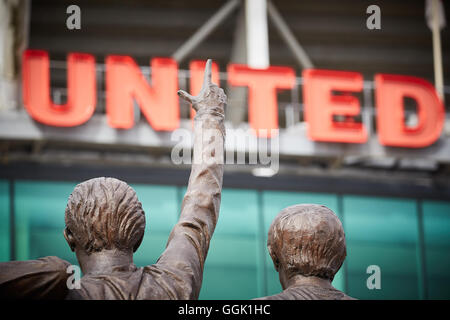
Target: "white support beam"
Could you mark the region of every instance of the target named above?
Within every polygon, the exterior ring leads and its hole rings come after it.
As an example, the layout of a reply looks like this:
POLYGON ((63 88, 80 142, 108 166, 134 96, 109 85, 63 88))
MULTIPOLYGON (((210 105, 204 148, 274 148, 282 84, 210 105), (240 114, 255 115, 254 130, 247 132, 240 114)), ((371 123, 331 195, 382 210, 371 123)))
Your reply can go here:
MULTIPOLYGON (((226 119, 230 119, 233 124, 237 126, 244 121, 247 110, 247 87, 237 86, 232 86, 227 83, 228 106, 226 109, 226 119)), ((245 6, 241 6, 238 14, 235 28, 230 61, 232 63, 243 64, 247 64, 246 35, 246 29, 245 6)))
POLYGON ((432 0, 432 27, 433 49, 433 57, 434 67, 435 85, 436 89, 440 98, 444 101, 444 90, 443 73, 442 54, 440 33, 441 25, 439 16, 444 14, 439 11, 443 11, 443 4, 438 0, 432 0))
POLYGON ((21 53, 26 47, 28 39, 28 29, 31 0, 12 0, 6 1, 0 0, 0 109, 14 109, 19 107, 20 103, 19 91, 20 85, 20 62, 21 53))
POLYGON ((267 25, 267 4, 266 0, 246 0, 245 6, 246 18, 246 34, 247 52, 247 63, 249 67, 257 69, 264 69, 270 66, 269 57, 268 26, 267 25))

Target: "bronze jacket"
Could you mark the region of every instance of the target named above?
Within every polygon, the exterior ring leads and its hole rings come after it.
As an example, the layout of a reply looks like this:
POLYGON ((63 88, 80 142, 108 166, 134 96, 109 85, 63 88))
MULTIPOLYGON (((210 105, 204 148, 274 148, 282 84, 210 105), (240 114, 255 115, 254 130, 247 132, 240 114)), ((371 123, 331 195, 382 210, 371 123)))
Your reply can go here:
POLYGON ((308 285, 302 285, 300 286, 296 286, 290 287, 278 294, 270 296, 254 299, 255 300, 357 300, 332 287, 326 288, 318 286, 308 285))

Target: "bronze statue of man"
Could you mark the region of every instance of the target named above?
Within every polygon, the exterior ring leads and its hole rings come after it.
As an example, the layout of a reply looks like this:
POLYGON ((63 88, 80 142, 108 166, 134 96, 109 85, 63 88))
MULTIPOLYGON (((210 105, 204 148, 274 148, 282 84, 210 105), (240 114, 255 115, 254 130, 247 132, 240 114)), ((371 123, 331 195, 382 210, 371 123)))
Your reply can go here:
POLYGON ((344 230, 340 221, 333 211, 324 206, 315 204, 301 204, 288 207, 280 212, 273 221, 269 229, 267 245, 283 289, 282 293, 257 299, 259 300, 348 300, 353 299, 331 285, 335 275, 342 265, 346 256, 346 246, 344 230))
POLYGON ((71 249, 75 252, 83 273, 80 283, 80 288, 69 290, 66 283, 69 275, 66 271, 69 263, 56 257, 49 257, 28 261, 13 261, 0 264, 0 296, 8 298, 96 299, 197 299, 201 288, 204 265, 211 237, 216 225, 220 207, 223 172, 223 152, 225 135, 224 120, 224 109, 227 99, 223 90, 211 82, 211 60, 207 60, 202 90, 195 98, 183 91, 178 91, 179 96, 188 101, 197 112, 194 123, 194 157, 187 191, 183 201, 179 220, 171 232, 165 250, 154 265, 138 268, 133 264, 133 254, 138 248, 144 235, 145 223, 144 212, 134 190, 124 182, 111 178, 98 178, 89 180, 77 185, 69 198, 65 214, 66 227, 63 234, 71 249), (206 139, 204 133, 209 130, 215 133, 206 139))

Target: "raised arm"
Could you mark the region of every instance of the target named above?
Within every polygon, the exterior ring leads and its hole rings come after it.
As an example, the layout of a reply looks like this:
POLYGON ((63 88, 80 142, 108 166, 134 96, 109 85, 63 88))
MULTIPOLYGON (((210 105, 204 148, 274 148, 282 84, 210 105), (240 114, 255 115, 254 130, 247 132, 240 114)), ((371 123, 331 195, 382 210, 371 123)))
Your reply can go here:
POLYGON ((176 279, 176 297, 180 299, 197 299, 200 291, 203 275, 204 264, 207 254, 211 237, 214 231, 218 218, 220 205, 223 173, 223 161, 225 132, 224 123, 224 108, 227 98, 223 90, 216 85, 211 83, 211 59, 206 62, 203 86, 196 98, 183 91, 178 91, 179 96, 188 101, 197 112, 194 121, 194 155, 188 187, 182 204, 181 215, 178 222, 171 232, 166 249, 158 261, 157 266, 169 271, 176 279))

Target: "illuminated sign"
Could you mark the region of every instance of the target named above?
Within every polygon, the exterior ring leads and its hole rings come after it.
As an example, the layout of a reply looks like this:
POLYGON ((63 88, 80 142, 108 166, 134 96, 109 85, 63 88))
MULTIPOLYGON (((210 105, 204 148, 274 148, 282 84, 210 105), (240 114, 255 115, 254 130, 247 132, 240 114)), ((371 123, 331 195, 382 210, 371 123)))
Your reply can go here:
MULTIPOLYGON (((111 55, 106 58, 106 114, 109 126, 120 129, 131 129, 134 124, 133 98, 137 101, 142 113, 155 131, 172 131, 179 127, 180 118, 178 95, 178 65, 172 58, 155 58, 151 60, 152 74, 150 84, 144 77, 135 61, 131 57, 111 55)), ((408 76, 377 74, 375 78, 375 93, 377 113, 377 130, 380 143, 386 146, 417 148, 429 146, 438 139, 443 129, 445 114, 444 107, 433 86, 424 79, 408 76), (416 100, 418 123, 413 127, 406 126, 404 119, 404 97, 416 100)), ((93 55, 82 53, 69 53, 67 61, 67 103, 63 105, 54 104, 50 99, 49 56, 45 50, 27 50, 23 56, 23 99, 26 110, 35 121, 51 126, 68 127, 79 126, 91 118, 96 105, 95 59, 93 55)), ((354 116, 360 115, 360 102, 353 94, 363 90, 363 78, 361 73, 355 72, 308 69, 303 71, 303 89, 305 120, 308 125, 308 137, 315 141, 350 143, 364 143, 369 139, 364 124, 354 121, 354 116), (335 121, 334 116, 344 116, 344 121, 335 121)), ((227 69, 229 85, 248 87, 249 126, 257 132, 270 132, 278 127, 277 90, 293 89, 296 83, 295 71, 291 68, 271 66, 265 69, 252 69, 245 65, 230 64, 227 69)), ((201 86, 204 61, 192 61, 190 65, 191 79, 191 93, 195 95, 201 86)), ((213 82, 218 83, 218 66, 213 63, 213 82)))

